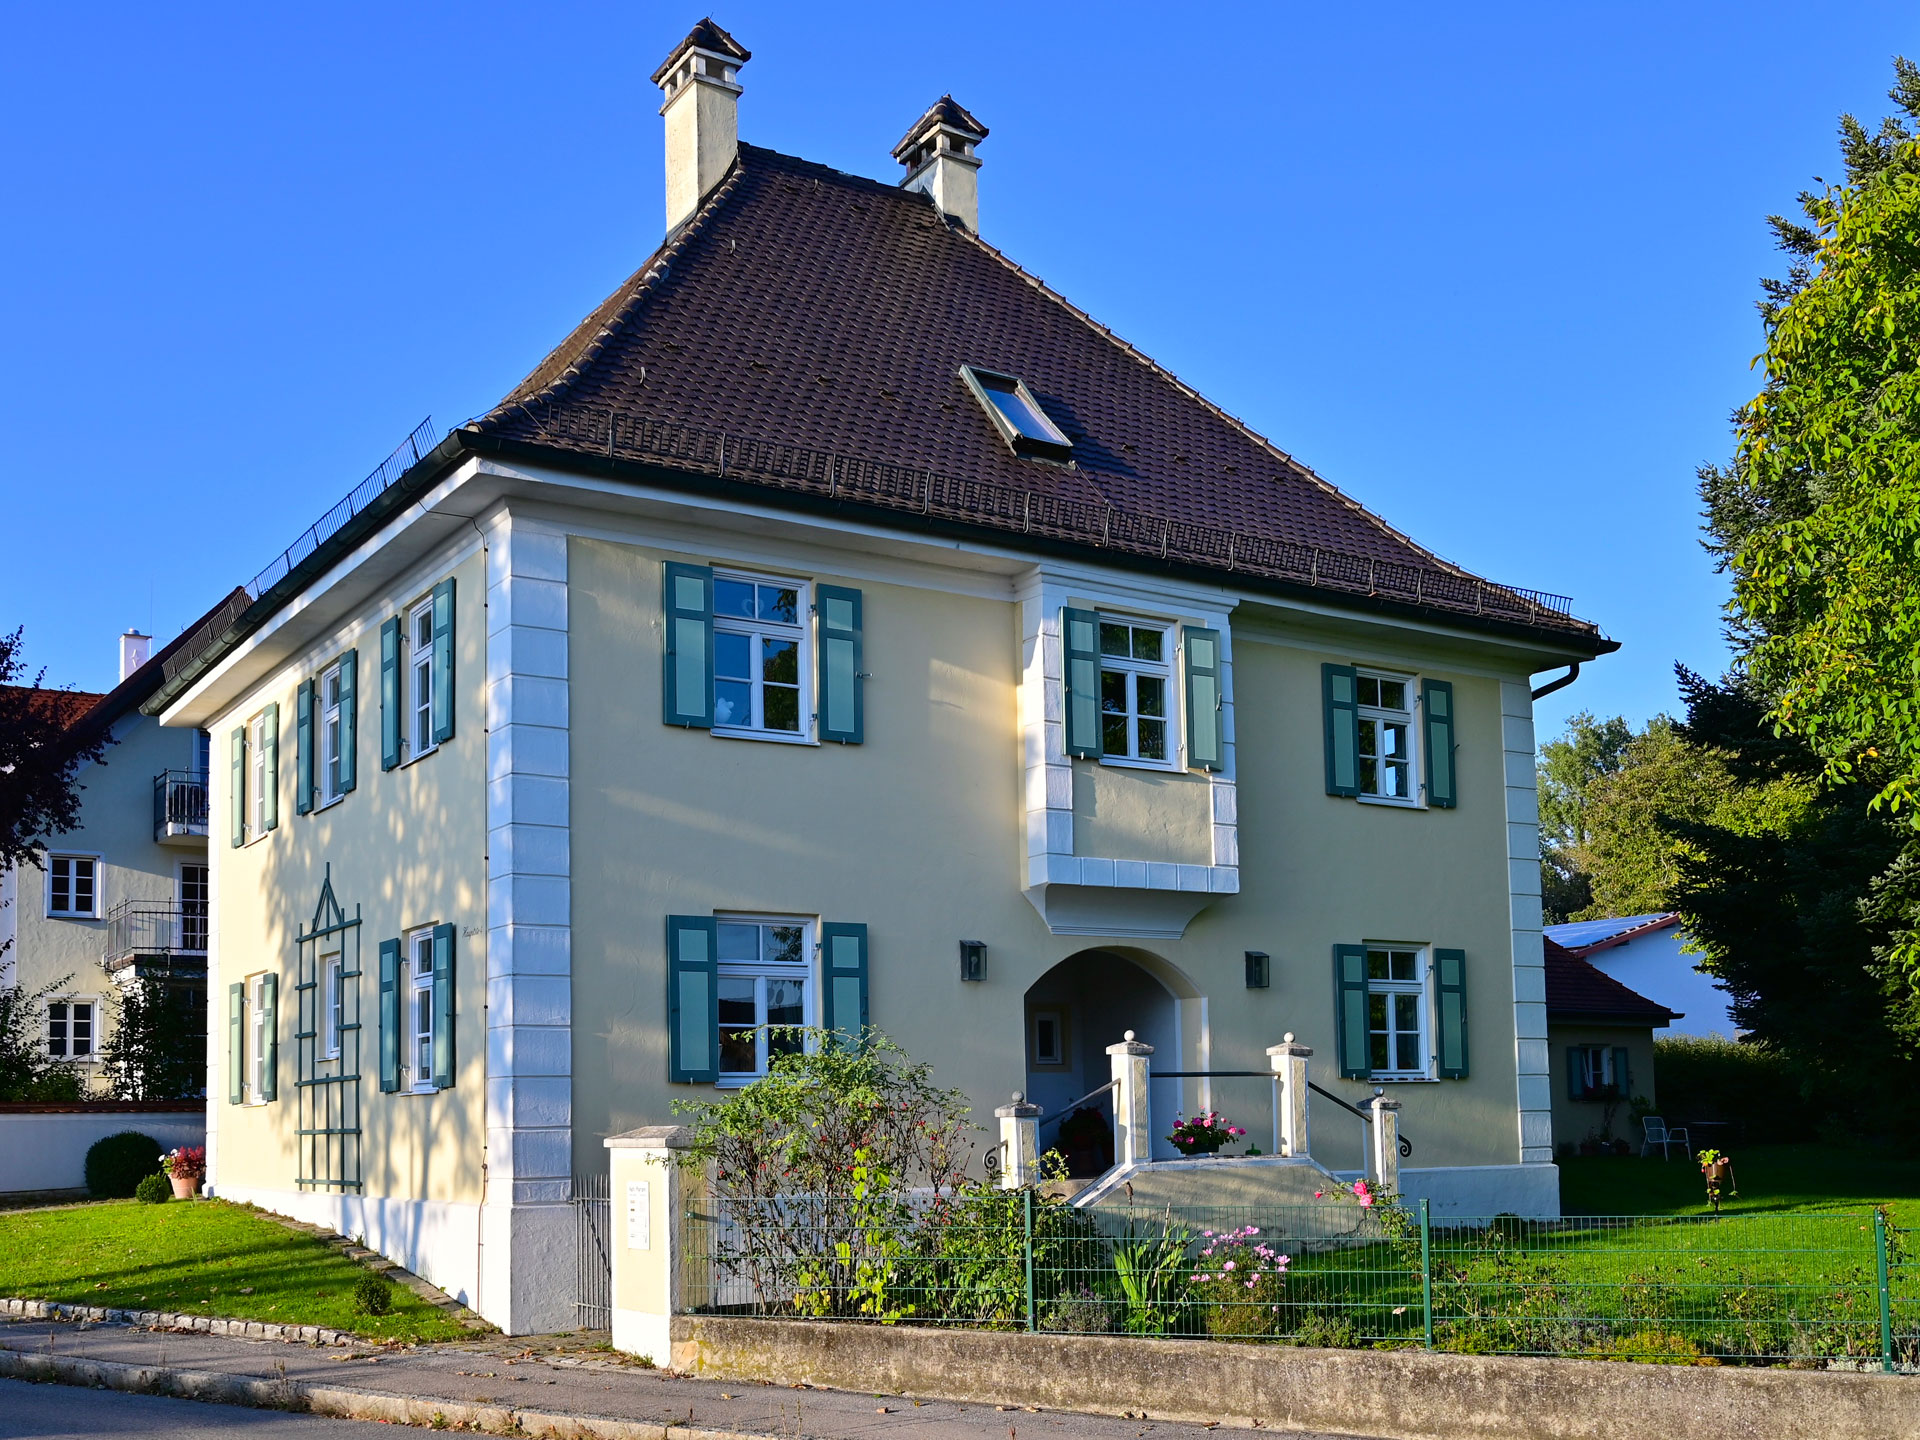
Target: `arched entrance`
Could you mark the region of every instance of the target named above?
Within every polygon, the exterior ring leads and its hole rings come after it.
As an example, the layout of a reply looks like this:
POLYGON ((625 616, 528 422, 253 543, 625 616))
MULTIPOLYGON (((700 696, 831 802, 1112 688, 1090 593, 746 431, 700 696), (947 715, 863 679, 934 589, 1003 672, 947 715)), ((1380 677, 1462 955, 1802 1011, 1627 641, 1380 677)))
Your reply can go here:
MULTIPOLYGON (((1041 1149, 1057 1144, 1063 1107, 1112 1079, 1111 1063, 1105 1049, 1133 1030, 1136 1038, 1154 1046, 1158 1069, 1191 1069, 1180 1061, 1189 1048, 1182 1039, 1197 1039, 1202 1014, 1198 991, 1175 966, 1148 952, 1104 948, 1081 951, 1061 961, 1034 982, 1025 995, 1027 1097, 1044 1108, 1041 1149)), ((1105 1096, 1092 1103, 1111 1125, 1111 1103, 1105 1096)), ((1090 1163, 1085 1145, 1080 1148, 1082 1170, 1090 1163)), ((1156 1156, 1164 1143, 1156 1136, 1156 1156)))

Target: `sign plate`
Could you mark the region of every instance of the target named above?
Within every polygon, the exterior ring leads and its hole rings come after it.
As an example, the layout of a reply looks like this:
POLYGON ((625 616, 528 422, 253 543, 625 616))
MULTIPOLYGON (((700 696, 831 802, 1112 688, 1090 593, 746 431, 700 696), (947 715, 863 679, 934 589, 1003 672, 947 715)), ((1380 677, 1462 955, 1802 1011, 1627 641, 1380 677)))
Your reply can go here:
POLYGON ((626 1189, 627 1221, 627 1245, 630 1250, 647 1251, 651 1249, 651 1223, 650 1182, 642 1180, 628 1182, 626 1189))

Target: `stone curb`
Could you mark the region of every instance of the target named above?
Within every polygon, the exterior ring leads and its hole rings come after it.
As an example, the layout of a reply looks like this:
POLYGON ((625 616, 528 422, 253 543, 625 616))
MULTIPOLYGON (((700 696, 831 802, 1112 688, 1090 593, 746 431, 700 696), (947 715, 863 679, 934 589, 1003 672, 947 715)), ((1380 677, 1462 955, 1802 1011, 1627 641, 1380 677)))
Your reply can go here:
POLYGON ((342 1346, 377 1342, 329 1328, 221 1318, 172 1312, 130 1310, 16 1298, 0 1299, 0 1316, 16 1318, 118 1324, 197 1332, 214 1336, 342 1346))
POLYGON ((89 1360, 32 1352, 0 1350, 0 1377, 170 1397, 201 1402, 308 1413, 327 1417, 473 1431, 504 1436, 529 1436, 547 1440, 769 1440, 765 1435, 392 1394, 286 1380, 257 1380, 220 1373, 89 1360))

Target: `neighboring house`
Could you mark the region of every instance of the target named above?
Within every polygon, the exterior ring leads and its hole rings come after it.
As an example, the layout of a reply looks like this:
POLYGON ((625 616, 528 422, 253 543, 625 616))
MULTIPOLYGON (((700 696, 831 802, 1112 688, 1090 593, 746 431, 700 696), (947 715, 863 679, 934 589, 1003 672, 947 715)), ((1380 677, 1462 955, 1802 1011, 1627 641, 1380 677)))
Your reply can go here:
POLYGON ((138 974, 159 976, 178 988, 180 1001, 197 1022, 204 1015, 209 895, 207 852, 207 736, 165 729, 138 708, 159 689, 166 664, 209 630, 224 630, 250 601, 238 590, 156 654, 150 654, 150 637, 130 631, 120 638, 120 683, 105 696, 64 692, 73 725, 111 737, 101 760, 81 766, 76 781, 81 790, 80 825, 47 841, 42 866, 0 872, 0 942, 13 941, 0 959, 0 982, 33 991, 55 984, 44 1019, 48 1052, 80 1067, 87 1090, 100 1089, 99 1058, 112 1024, 111 987, 138 974))
POLYGON ((1549 1048, 1559 1072, 1554 1101, 1554 1133, 1562 1146, 1600 1138, 1623 1138, 1637 1145, 1641 1135, 1630 1106, 1636 1096, 1656 1105, 1654 1031, 1683 1017, 1635 992, 1547 937, 1544 943, 1546 998, 1549 1048))
POLYGON ((1730 997, 1718 980, 1696 969, 1697 957, 1683 952, 1688 938, 1677 914, 1657 913, 1610 919, 1566 923, 1548 927, 1544 934, 1619 982, 1675 1012, 1673 1035, 1737 1037, 1739 1033, 1730 1013, 1730 997))
MULTIPOLYGON (((1016 1090, 1057 1108, 1111 1078, 1106 1048, 1134 1029, 1164 1070, 1260 1072, 1286 1032, 1315 1047, 1314 1080, 1355 1104, 1388 1087, 1416 1151, 1401 1175, 1424 1194, 1467 1183, 1503 1210, 1558 1213, 1538 880, 1530 676, 1616 648, 1558 599, 1482 581, 1424 550, 1171 376, 977 238, 980 122, 944 98, 895 147, 906 179, 886 185, 735 141, 742 47, 703 23, 666 63, 667 241, 494 410, 375 476, 253 587, 258 600, 147 705, 169 725, 214 733, 212 1174, 218 1193, 355 1232, 514 1332, 571 1323, 573 1177, 606 1175, 603 1140, 763 1074, 790 1024, 882 1028, 988 1115, 1016 1090)), ((1155 1096, 1157 1134, 1180 1108, 1219 1104, 1265 1135, 1270 1085, 1237 1077, 1168 1081, 1155 1096)), ((1357 1167, 1361 1126, 1330 1106, 1314 1128, 1315 1156, 1357 1167)))

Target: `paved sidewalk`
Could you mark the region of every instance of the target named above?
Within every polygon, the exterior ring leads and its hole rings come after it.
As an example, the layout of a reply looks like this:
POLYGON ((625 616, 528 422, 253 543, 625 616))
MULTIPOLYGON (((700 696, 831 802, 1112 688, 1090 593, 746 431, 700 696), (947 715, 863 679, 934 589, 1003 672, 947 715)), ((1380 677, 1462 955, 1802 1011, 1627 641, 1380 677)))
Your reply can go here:
MULTIPOLYGON (((675 1440, 712 1440, 716 1437, 774 1437, 778 1440, 1023 1440, 1204 1440, 1211 1426, 995 1406, 678 1377, 626 1363, 610 1352, 564 1336, 533 1340, 496 1337, 428 1347, 323 1347, 131 1328, 20 1321, 0 1325, 0 1374, 300 1409, 348 1417, 536 1435, 622 1437, 662 1436, 671 1426, 675 1440)), ((1277 1432, 1305 1440, 1350 1440, 1295 1431, 1277 1432)))

